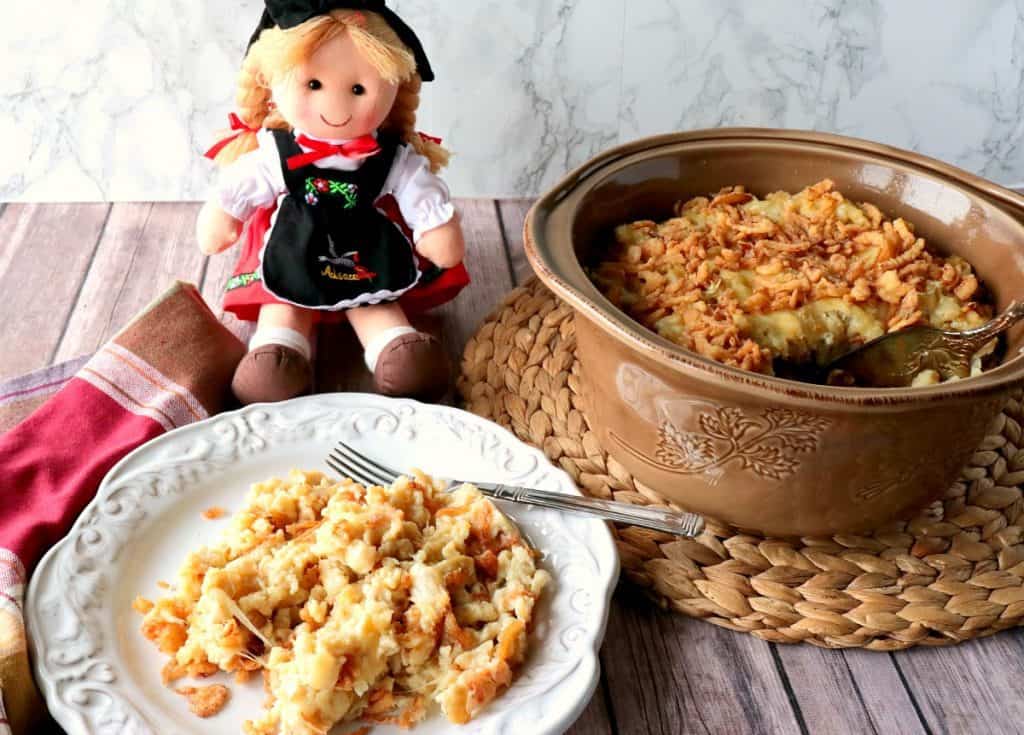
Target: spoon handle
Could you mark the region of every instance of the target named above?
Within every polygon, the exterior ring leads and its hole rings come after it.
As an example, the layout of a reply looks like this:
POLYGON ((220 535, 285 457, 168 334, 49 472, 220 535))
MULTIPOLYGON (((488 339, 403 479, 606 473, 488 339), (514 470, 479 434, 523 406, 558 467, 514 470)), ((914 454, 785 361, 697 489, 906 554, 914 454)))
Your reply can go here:
POLYGON ((1015 300, 1000 314, 981 327, 961 333, 963 338, 980 347, 1009 329, 1019 322, 1024 319, 1024 303, 1015 300))

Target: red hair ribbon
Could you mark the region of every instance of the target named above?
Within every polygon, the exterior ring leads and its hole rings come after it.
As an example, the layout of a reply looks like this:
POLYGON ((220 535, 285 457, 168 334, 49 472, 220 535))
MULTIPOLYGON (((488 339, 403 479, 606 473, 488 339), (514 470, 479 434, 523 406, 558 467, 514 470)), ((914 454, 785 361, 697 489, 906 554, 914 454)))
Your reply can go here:
POLYGON ((443 139, 441 138, 432 136, 427 134, 423 132, 416 132, 423 140, 434 143, 438 145, 442 145, 443 139))
POLYGON ((288 169, 294 171, 317 162, 317 161, 337 155, 358 159, 371 157, 380 153, 381 149, 376 139, 371 135, 366 135, 339 145, 313 139, 301 134, 297 139, 298 144, 311 151, 287 159, 288 169))
POLYGON ((247 132, 257 133, 260 128, 251 128, 244 123, 233 111, 228 117, 230 130, 235 132, 217 143, 204 154, 206 158, 215 159, 226 146, 243 134, 247 132))

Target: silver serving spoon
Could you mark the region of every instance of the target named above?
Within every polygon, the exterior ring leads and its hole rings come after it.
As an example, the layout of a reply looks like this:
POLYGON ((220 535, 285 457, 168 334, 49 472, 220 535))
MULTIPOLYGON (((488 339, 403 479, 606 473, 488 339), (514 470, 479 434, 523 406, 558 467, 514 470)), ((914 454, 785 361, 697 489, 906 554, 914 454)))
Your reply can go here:
POLYGON ((908 387, 922 370, 935 370, 943 380, 970 377, 972 358, 988 343, 1024 319, 1024 304, 1015 301, 997 317, 979 328, 962 332, 942 330, 925 326, 916 326, 879 337, 830 363, 822 370, 829 384, 871 387, 908 387))

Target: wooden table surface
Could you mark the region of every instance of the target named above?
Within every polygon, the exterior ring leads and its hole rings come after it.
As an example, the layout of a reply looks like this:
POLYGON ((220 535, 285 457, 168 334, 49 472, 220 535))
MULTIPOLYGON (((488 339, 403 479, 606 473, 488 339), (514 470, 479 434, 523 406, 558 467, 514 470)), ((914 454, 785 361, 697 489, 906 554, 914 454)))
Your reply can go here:
MULTIPOLYGON (((614 601, 602 656, 603 680, 591 704, 571 732, 580 735, 677 735, 681 733, 830 733, 1023 733, 1024 727, 1024 633, 1012 632, 950 648, 913 650, 891 654, 777 645, 655 609, 637 589, 623 584, 614 601)), ((197 251, 193 231, 198 205, 190 203, 0 205, 0 289, 4 303, 0 380, 92 352, 175 279, 195 282, 216 310, 236 251, 207 260, 197 251)), ((436 311, 429 326, 440 330, 453 357, 458 358, 467 339, 506 292, 530 276, 519 234, 529 202, 519 201, 461 200, 474 283, 456 302, 436 311)), ((320 353, 352 366, 346 374, 323 381, 327 390, 366 390, 370 384, 354 336, 321 341, 320 353)))

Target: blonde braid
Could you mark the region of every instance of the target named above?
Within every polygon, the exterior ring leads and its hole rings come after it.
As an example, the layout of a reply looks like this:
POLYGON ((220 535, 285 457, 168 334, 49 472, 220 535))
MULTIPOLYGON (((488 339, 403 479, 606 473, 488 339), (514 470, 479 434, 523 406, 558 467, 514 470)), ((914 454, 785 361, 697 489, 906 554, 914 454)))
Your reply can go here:
POLYGON ((288 129, 290 125, 270 105, 271 91, 262 71, 262 59, 265 46, 258 41, 247 55, 238 78, 238 87, 236 95, 236 105, 239 117, 252 131, 244 132, 227 145, 218 155, 215 160, 218 165, 227 166, 242 156, 258 147, 257 135, 254 131, 264 128, 288 129))
POLYGON ((439 144, 421 137, 416 130, 417 110, 419 106, 422 81, 418 74, 414 74, 410 79, 401 85, 392 110, 381 128, 397 135, 400 139, 410 145, 414 151, 428 159, 432 173, 436 173, 449 164, 450 152, 439 144))

